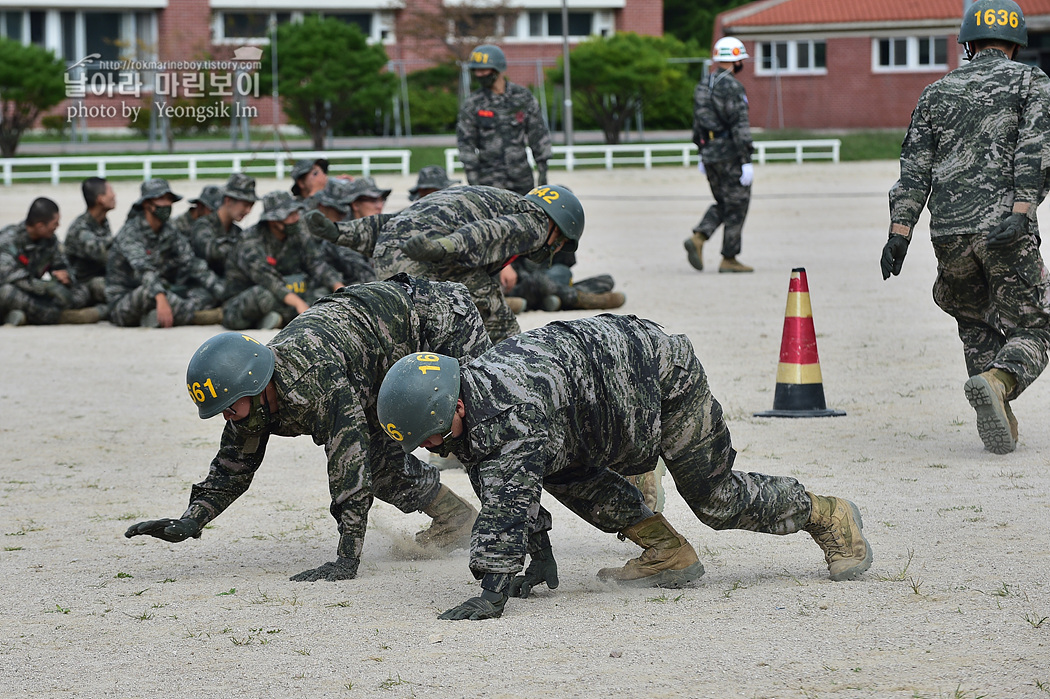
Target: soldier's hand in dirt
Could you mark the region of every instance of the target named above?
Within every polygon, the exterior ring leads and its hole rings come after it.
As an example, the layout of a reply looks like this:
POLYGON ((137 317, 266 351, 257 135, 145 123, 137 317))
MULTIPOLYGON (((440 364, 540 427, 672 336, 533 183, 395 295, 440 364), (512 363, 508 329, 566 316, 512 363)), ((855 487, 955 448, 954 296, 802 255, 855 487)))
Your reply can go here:
POLYGON ((895 276, 900 274, 907 251, 909 243, 909 239, 897 234, 891 234, 883 249, 881 260, 881 265, 882 275, 884 280, 888 279, 891 273, 895 276))
POLYGON ((437 618, 443 620, 478 620, 498 618, 502 615, 508 596, 504 594, 483 589, 482 596, 471 598, 459 605, 442 613, 437 618))
POLYGON ((188 538, 200 538, 201 526, 198 522, 190 518, 178 519, 168 518, 141 522, 130 526, 125 533, 126 538, 143 535, 149 535, 171 543, 181 542, 188 538))
POLYGON ((443 237, 429 237, 425 234, 417 234, 405 242, 402 246, 402 251, 410 258, 417 261, 436 262, 453 252, 454 248, 451 241, 443 237))
POLYGON ((339 556, 336 561, 328 562, 316 568, 304 571, 290 577, 290 581, 301 582, 328 581, 336 581, 352 579, 356 577, 359 564, 359 559, 339 556))
POLYGON ((1013 242, 1023 235, 1027 234, 1029 225, 1028 215, 1024 213, 1012 213, 995 228, 986 235, 986 245, 990 248, 1003 247, 1013 242))
POLYGON ((549 589, 556 589, 559 584, 557 565, 551 548, 548 547, 531 555, 531 560, 523 575, 516 576, 510 583, 508 593, 512 597, 528 598, 532 588, 542 583, 546 583, 549 589))
POLYGON ((335 242, 339 237, 338 227, 321 212, 315 209, 305 214, 304 219, 307 230, 311 235, 324 240, 335 242))

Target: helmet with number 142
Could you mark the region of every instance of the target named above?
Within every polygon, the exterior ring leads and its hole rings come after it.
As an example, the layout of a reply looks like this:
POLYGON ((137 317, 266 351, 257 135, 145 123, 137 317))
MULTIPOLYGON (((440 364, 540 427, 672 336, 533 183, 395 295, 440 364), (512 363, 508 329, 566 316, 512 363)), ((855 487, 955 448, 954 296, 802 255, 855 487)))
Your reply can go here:
POLYGON ((574 193, 566 187, 558 185, 543 185, 533 189, 526 194, 524 198, 539 206, 557 226, 563 235, 568 239, 562 249, 566 252, 576 252, 584 228, 585 218, 582 205, 574 193))
POLYGON ((996 40, 1024 47, 1028 46, 1028 39, 1025 18, 1019 5, 1011 0, 979 0, 965 11, 958 36, 958 43, 966 45, 979 40, 996 40))
POLYGON ((198 348, 191 358, 186 373, 187 388, 193 401, 197 405, 200 418, 206 419, 221 413, 242 397, 259 395, 266 387, 273 375, 275 360, 272 350, 248 335, 235 332, 226 332, 213 337, 198 348))
POLYGON ((384 378, 377 399, 377 414, 383 430, 403 448, 406 453, 410 453, 431 436, 450 432, 460 390, 460 364, 455 358, 435 353, 423 352, 408 355, 395 362, 384 378))

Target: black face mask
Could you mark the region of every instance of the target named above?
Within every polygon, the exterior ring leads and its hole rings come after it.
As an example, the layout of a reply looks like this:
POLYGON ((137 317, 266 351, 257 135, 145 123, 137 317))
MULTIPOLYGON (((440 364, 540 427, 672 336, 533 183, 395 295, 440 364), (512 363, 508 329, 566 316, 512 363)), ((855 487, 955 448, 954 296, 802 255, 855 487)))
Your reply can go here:
POLYGON ((169 205, 165 206, 158 206, 160 205, 154 207, 152 214, 156 218, 163 223, 168 221, 170 218, 172 210, 172 206, 169 205))
POLYGON ((455 453, 463 451, 467 444, 465 428, 463 432, 459 437, 450 437, 443 440, 443 443, 433 448, 427 448, 431 453, 435 453, 439 455, 443 458, 447 458, 450 453, 455 453))
POLYGON ((491 89, 496 81, 498 77, 498 73, 494 73, 484 76, 478 76, 477 79, 481 86, 486 89, 491 89))
POLYGON ((733 70, 734 74, 741 72, 743 69, 743 63, 741 62, 736 62, 733 67, 733 70))
POLYGON ((526 256, 529 261, 536 263, 548 268, 552 265, 553 258, 559 247, 561 241, 557 241, 552 244, 545 244, 540 248, 530 253, 526 256))

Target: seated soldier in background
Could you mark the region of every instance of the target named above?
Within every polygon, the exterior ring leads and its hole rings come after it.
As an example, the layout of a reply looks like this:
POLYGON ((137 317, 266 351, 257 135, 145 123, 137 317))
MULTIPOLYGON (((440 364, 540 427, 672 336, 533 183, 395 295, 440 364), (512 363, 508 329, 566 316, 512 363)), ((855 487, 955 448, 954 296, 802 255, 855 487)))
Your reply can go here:
POLYGON ((31 202, 25 221, 0 229, 0 316, 5 324, 17 326, 25 324, 92 323, 100 321, 101 313, 98 307, 82 308, 89 302, 90 293, 86 287, 78 284, 55 236, 60 220, 59 206, 50 199, 40 197, 31 202))
MULTIPOLYGON (((325 280, 335 291, 343 286, 372 281, 377 278, 371 260, 355 250, 325 240, 317 239, 320 253, 327 267, 325 280)), ((351 220, 351 197, 353 193, 353 183, 339 178, 330 178, 325 188, 317 197, 318 210, 334 223, 351 220)))
POLYGON ((324 267, 317 244, 302 228, 300 218, 303 205, 286 192, 276 191, 263 196, 263 211, 257 224, 243 233, 227 259, 226 270, 227 299, 223 307, 223 325, 232 330, 280 328, 309 307, 309 299, 316 299, 328 291, 323 287, 324 267))
POLYGON ((574 282, 570 268, 575 262, 575 252, 555 254, 552 266, 546 268, 530 260, 519 258, 501 271, 500 280, 508 299, 512 297, 523 299, 522 310, 542 310, 552 312, 561 310, 618 308, 626 302, 624 294, 612 291, 614 282, 610 275, 601 275, 574 282))
POLYGON ((372 177, 359 177, 351 182, 347 201, 351 210, 351 220, 364 218, 382 213, 387 199, 392 190, 380 188, 372 177))
POLYGON ((225 260, 243 231, 237 224, 247 216, 258 199, 255 192, 255 179, 242 173, 234 173, 228 179, 222 191, 222 202, 216 211, 199 218, 193 224, 191 242, 195 254, 206 261, 216 275, 223 277, 225 273, 225 260))
POLYGON ((443 167, 437 166, 427 166, 420 169, 417 179, 417 183, 409 191, 409 201, 416 201, 436 191, 440 191, 460 182, 460 180, 453 180, 449 179, 446 171, 443 167))
POLYGON ((328 181, 328 172, 329 164, 327 159, 318 158, 316 159, 302 159, 296 162, 291 171, 291 176, 293 183, 291 190, 293 196, 303 204, 303 210, 307 211, 315 209, 317 205, 317 197, 324 188, 328 181))
POLYGON ((106 292, 110 308, 110 322, 118 326, 167 327, 190 324, 212 324, 221 321, 221 309, 217 307, 224 293, 223 281, 210 269, 205 261, 194 254, 189 240, 177 232, 170 224, 171 205, 183 198, 172 191, 167 180, 156 178, 142 182, 139 199, 132 206, 127 219, 115 239, 107 259, 106 292))
POLYGON ((91 304, 98 306, 102 320, 108 318, 108 307, 105 296, 105 273, 109 249, 113 241, 113 235, 107 217, 108 213, 116 208, 116 195, 111 185, 104 178, 90 177, 82 182, 81 189, 87 209, 69 225, 62 247, 72 272, 77 281, 89 290, 91 304))
POLYGON ((191 240, 193 225, 195 221, 217 210, 222 203, 223 199, 222 188, 215 185, 208 185, 203 187, 199 196, 188 200, 189 209, 171 220, 171 225, 188 240, 191 240))

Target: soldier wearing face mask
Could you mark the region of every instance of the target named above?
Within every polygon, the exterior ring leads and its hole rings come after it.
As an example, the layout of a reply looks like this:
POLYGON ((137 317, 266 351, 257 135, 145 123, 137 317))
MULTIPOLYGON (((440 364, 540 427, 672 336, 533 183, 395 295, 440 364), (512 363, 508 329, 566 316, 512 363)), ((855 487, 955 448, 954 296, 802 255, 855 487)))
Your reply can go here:
POLYGON ((140 185, 141 196, 133 205, 127 219, 115 238, 107 259, 106 274, 106 299, 110 306, 109 322, 119 326, 167 327, 190 324, 211 324, 219 321, 221 309, 217 308, 223 293, 223 282, 208 266, 206 262, 194 255, 189 239, 170 224, 172 204, 182 199, 164 179, 151 179, 140 185))
POLYGON ((303 203, 294 199, 288 192, 274 191, 263 197, 263 211, 257 224, 243 233, 226 260, 226 281, 228 298, 223 308, 223 326, 233 330, 279 328, 309 307, 309 299, 315 299, 329 290, 322 286, 325 270, 316 241, 312 240, 301 227, 300 219, 303 203))

